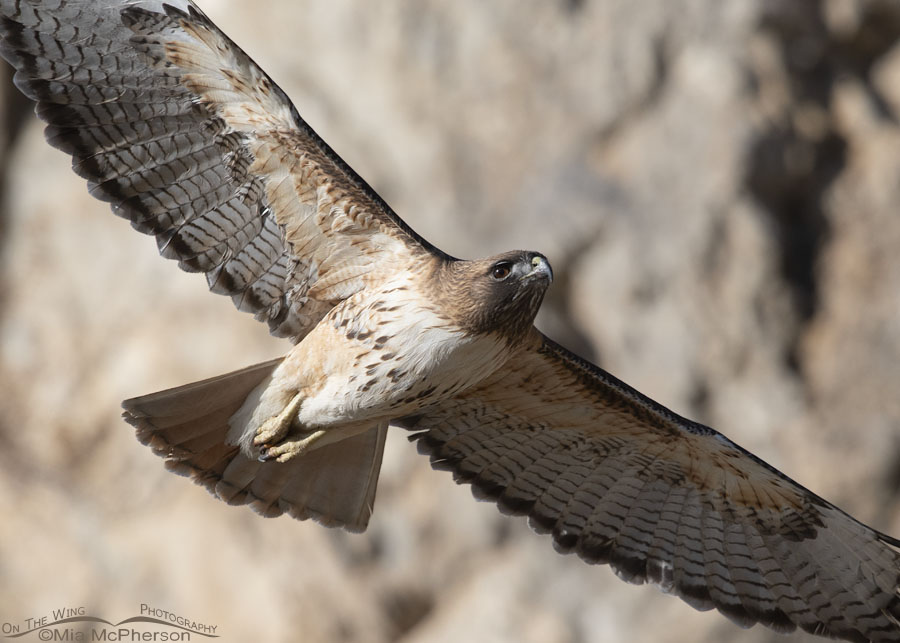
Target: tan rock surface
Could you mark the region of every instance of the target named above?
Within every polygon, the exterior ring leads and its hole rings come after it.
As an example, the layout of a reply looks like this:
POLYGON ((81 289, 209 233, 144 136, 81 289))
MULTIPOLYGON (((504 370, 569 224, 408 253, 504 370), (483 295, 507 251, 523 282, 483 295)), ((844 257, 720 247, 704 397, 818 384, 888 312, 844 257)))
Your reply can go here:
MULTIPOLYGON (((408 2, 207 0, 203 9, 285 87, 307 120, 416 230, 452 254, 471 257, 520 246, 547 253, 558 275, 538 325, 549 333, 672 409, 713 426, 869 524, 900 536, 900 44, 900 12, 892 2, 765 3, 713 0, 633 2, 622 0, 408 2)), ((29 117, 6 150, 0 250, 0 622, 14 622, 76 604, 113 621, 133 616, 142 602, 219 626, 223 640, 306 641, 779 641, 783 638, 759 627, 744 631, 649 588, 624 585, 608 570, 555 554, 549 542, 431 469, 399 431, 389 441, 375 515, 366 535, 352 535, 227 507, 184 479, 169 475, 119 418, 120 399, 235 369, 285 351, 257 322, 157 255, 155 245, 90 197, 63 155, 43 143, 40 124, 29 117)), ((15 111, 8 82, 0 88, 7 110, 15 111)))

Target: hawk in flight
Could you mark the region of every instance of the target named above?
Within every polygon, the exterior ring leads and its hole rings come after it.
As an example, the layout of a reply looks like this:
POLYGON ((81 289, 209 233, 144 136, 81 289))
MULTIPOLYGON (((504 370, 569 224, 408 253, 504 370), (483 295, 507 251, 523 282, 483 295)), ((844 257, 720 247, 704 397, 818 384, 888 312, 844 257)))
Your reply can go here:
POLYGON ((408 429, 422 453, 505 512, 527 515, 533 528, 551 534, 557 551, 574 552, 590 563, 609 563, 625 581, 654 583, 700 609, 715 608, 744 627, 760 622, 779 631, 802 630, 855 641, 900 641, 900 542, 867 527, 706 426, 682 418, 545 337, 532 324, 553 274, 546 258, 537 252, 516 251, 474 261, 452 258, 419 236, 305 123, 282 90, 189 0, 0 0, 0 54, 16 68, 15 84, 36 103, 50 143, 71 155, 75 172, 87 179, 90 191, 141 232, 154 235, 162 255, 206 276, 211 291, 225 295, 294 344, 284 358, 125 402, 125 417, 170 470, 188 475, 228 503, 362 532, 370 519, 388 424, 408 429))

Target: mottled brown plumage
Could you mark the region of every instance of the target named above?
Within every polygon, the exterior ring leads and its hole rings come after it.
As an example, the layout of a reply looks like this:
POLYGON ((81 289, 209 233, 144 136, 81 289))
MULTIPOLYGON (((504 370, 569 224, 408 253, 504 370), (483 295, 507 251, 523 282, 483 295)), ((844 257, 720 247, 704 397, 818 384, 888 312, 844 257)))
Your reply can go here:
POLYGON ((759 622, 784 632, 796 628, 855 641, 900 641, 900 542, 866 527, 709 428, 683 419, 541 335, 531 324, 552 277, 547 260, 538 253, 517 251, 482 260, 462 261, 448 256, 414 233, 307 125, 278 86, 188 0, 0 0, 0 53, 16 67, 16 85, 36 102, 50 143, 72 155, 73 169, 88 180, 89 190, 140 231, 155 236, 161 253, 187 270, 205 273, 211 290, 227 296, 295 344, 283 359, 124 402, 126 418, 171 470, 190 476, 227 503, 248 504, 267 517, 282 514, 363 531, 371 514, 388 424, 406 427, 437 468, 444 468, 507 512, 527 515, 534 529, 550 533, 558 550, 612 565, 626 581, 655 583, 701 609, 716 608, 743 626, 759 622))

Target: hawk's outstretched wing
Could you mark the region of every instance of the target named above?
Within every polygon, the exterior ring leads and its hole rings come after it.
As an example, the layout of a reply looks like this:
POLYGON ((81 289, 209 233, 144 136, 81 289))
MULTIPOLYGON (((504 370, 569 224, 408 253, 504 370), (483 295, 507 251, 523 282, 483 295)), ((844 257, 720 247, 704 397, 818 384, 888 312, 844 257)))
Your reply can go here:
POLYGON ((334 304, 380 279, 383 271, 412 268, 418 256, 441 254, 407 227, 366 183, 333 152, 300 117, 282 90, 189 0, 106 3, 95 0, 62 0, 48 8, 26 0, 3 0, 2 55, 16 67, 15 83, 37 103, 37 113, 46 123, 49 142, 72 155, 74 170, 89 181, 90 191, 143 232, 155 235, 162 255, 178 260, 182 269, 205 272, 211 290, 231 296, 237 307, 267 322, 273 334, 300 340, 334 304))
POLYGON ((472 483, 475 494, 496 501, 504 512, 528 515, 530 524, 538 531, 551 533, 557 550, 576 553, 588 562, 609 563, 625 581, 656 583, 699 609, 717 609, 745 627, 760 622, 779 630, 803 630, 861 641, 897 641, 900 637, 900 542, 863 525, 711 429, 682 418, 535 332, 530 342, 503 368, 477 387, 401 423, 414 431, 420 450, 430 454, 434 467, 452 470, 458 482, 472 483))

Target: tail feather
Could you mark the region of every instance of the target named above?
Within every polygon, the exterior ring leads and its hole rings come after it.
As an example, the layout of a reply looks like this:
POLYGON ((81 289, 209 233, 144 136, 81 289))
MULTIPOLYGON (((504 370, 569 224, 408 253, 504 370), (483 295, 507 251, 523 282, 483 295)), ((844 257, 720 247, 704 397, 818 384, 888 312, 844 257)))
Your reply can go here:
POLYGON ((300 520, 311 518, 328 526, 340 526, 352 531, 364 531, 372 512, 387 427, 386 423, 374 426, 364 433, 319 448, 286 463, 260 462, 244 453, 229 440, 229 420, 256 389, 266 382, 281 358, 206 380, 124 401, 125 419, 136 427, 137 438, 166 460, 167 469, 191 478, 228 504, 246 504, 267 517, 286 513, 300 520))
POLYGON ((376 488, 375 482, 379 476, 388 425, 386 421, 363 433, 313 451, 306 456, 309 460, 309 469, 289 480, 282 492, 279 504, 284 511, 297 518, 307 517, 296 514, 296 507, 304 507, 307 515, 326 525, 333 526, 333 515, 329 516, 327 510, 333 498, 353 498, 354 502, 346 507, 345 528, 356 531, 363 531, 373 510, 376 488), (327 470, 333 474, 328 476, 318 476, 314 474, 315 470, 327 470))
POLYGON ((245 457, 239 457, 230 459, 220 478, 216 482, 214 492, 216 496, 232 505, 246 504, 247 490, 260 470, 260 463, 245 457))

